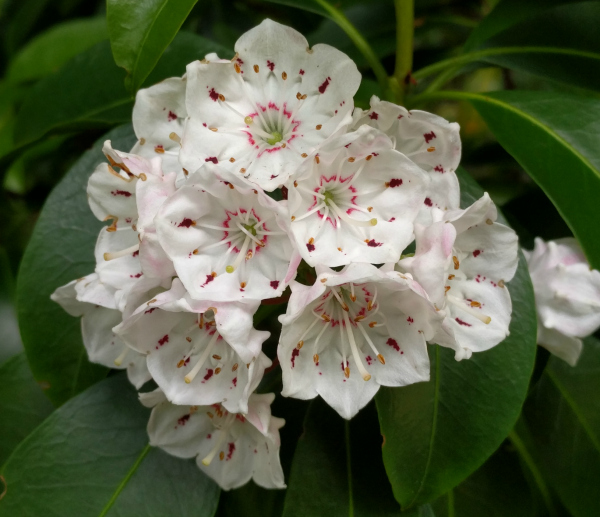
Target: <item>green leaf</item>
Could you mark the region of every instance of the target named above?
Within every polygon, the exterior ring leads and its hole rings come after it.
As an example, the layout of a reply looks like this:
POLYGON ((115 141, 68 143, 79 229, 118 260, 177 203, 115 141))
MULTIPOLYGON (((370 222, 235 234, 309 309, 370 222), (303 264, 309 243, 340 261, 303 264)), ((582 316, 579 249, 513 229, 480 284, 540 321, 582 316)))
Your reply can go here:
POLYGON ((128 382, 125 375, 120 374, 100 382, 66 404, 51 415, 18 446, 2 469, 7 491, 0 505, 0 516, 43 515, 49 517, 119 517, 126 516, 163 517, 167 515, 206 517, 213 516, 218 502, 219 488, 197 468, 194 461, 178 459, 148 445, 146 430, 149 411, 140 404, 134 389, 128 382))
POLYGON ((53 26, 30 41, 15 57, 10 63, 6 74, 7 80, 14 83, 37 80, 56 71, 63 65, 78 54, 86 50, 95 44, 108 38, 108 34, 104 17, 83 19, 75 19, 53 26))
POLYGON ((129 149, 135 141, 131 126, 126 126, 115 130, 99 140, 70 170, 49 196, 43 209, 21 263, 17 284, 17 302, 19 322, 24 346, 35 378, 42 384, 51 400, 56 404, 61 404, 106 375, 106 368, 89 363, 82 342, 79 318, 72 318, 57 304, 50 300, 50 294, 58 287, 94 271, 95 265, 93 249, 102 224, 94 217, 87 203, 86 188, 88 179, 97 164, 104 160, 101 148, 105 139, 111 139, 116 149, 129 149))
MULTIPOLYGON (((456 362, 452 350, 430 345, 431 381, 400 388, 382 388, 376 396, 382 435, 386 438, 383 448, 383 460, 396 498, 405 509, 432 501, 454 487, 473 472, 495 451, 514 425, 526 396, 529 379, 532 373, 536 348, 536 318, 532 287, 524 258, 521 253, 518 271, 513 280, 508 284, 513 306, 510 335, 505 341, 488 351, 475 354, 469 360, 456 362)), ((461 187, 461 206, 468 206, 484 192, 463 169, 458 170, 461 187)))
POLYGON ((600 132, 600 99, 563 93, 545 92, 502 91, 483 94, 444 91, 423 95, 423 99, 442 99, 466 100, 472 103, 501 144, 519 163, 544 191, 553 203, 580 243, 591 266, 600 270, 600 226, 597 222, 600 193, 600 155, 598 151, 597 136, 600 132))
POLYGON ((600 392, 600 341, 593 337, 585 339, 582 354, 576 367, 571 367, 556 357, 551 357, 545 372, 528 399, 523 412, 523 422, 532 438, 532 453, 544 477, 556 492, 567 509, 576 517, 597 515, 598 505, 598 488, 600 481, 600 392))
POLYGON ((473 30, 464 46, 464 51, 470 51, 478 47, 483 43, 492 37, 508 28, 528 19, 545 10, 559 5, 576 3, 581 0, 501 0, 488 16, 473 30))
POLYGON ((21 352, 0 365, 0 420, 2 424, 0 428, 0 464, 3 464, 19 443, 39 424, 52 412, 53 406, 44 395, 41 389, 32 376, 25 354, 21 352))
POLYGON ((488 517, 533 517, 543 515, 539 512, 526 479, 521 468, 518 456, 509 445, 503 445, 492 457, 473 474, 457 487, 434 502, 432 505, 437 517, 480 517, 484 515, 488 517))
MULTIPOLYGON (((378 430, 374 404, 367 405, 351 422, 345 421, 319 397, 313 401, 306 416, 303 435, 299 439, 293 461, 285 502, 283 517, 344 517, 379 517, 399 515, 400 509, 394 498, 381 461, 380 450, 381 437, 378 430)), ((434 515, 426 508, 417 508, 414 512, 402 515, 421 516, 434 515)))
POLYGON ((134 0, 107 0, 107 19, 112 51, 116 64, 127 71, 126 85, 129 91, 134 92, 138 89, 156 65, 164 51, 176 35, 197 0, 148 0, 141 2, 134 0))
POLYGON ((600 3, 593 1, 561 6, 544 11, 522 23, 518 24, 488 40, 484 46, 490 52, 498 53, 484 58, 485 61, 509 68, 526 72, 560 82, 594 90, 600 90, 600 34, 597 29, 597 21, 600 17, 600 3))
MULTIPOLYGON (((115 65, 108 42, 101 42, 74 58, 56 73, 42 80, 33 87, 25 99, 17 117, 14 139, 17 146, 37 140, 50 131, 63 131, 93 127, 107 127, 130 121, 133 102, 133 97, 126 91, 123 81, 126 73, 115 65)), ((227 53, 227 49, 202 37, 180 32, 144 84, 148 86, 174 75, 184 75, 186 65, 210 52, 227 53)))

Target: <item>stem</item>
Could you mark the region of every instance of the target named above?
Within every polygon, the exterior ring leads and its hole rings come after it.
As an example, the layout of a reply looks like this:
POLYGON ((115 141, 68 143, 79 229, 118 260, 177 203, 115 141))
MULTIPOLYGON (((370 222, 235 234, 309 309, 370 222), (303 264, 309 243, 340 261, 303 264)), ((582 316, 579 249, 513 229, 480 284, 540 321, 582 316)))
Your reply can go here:
POLYGON ((410 75, 412 71, 413 57, 414 17, 414 0, 394 0, 396 15, 396 61, 394 75, 398 88, 396 99, 399 104, 402 104, 406 92, 410 83, 410 75))
POLYGON ((348 483, 349 493, 349 517, 354 517, 353 492, 352 472, 351 463, 351 453, 350 430, 350 425, 349 421, 345 420, 344 422, 345 426, 345 434, 346 456, 346 463, 348 483))
POLYGON ((325 0, 315 0, 329 15, 344 31, 363 55, 369 64, 375 75, 383 92, 386 92, 389 88, 389 82, 387 74, 381 62, 369 44, 340 9, 336 8, 325 0))
POLYGON ((508 437, 529 469, 542 496, 549 515, 554 517, 556 514, 548 488, 545 483, 542 475, 532 457, 529 453, 524 443, 514 430, 509 433, 508 437))
MULTIPOLYGON (((541 53, 575 56, 584 57, 592 59, 600 60, 600 54, 593 52, 583 51, 571 49, 548 47, 532 47, 501 47, 472 52, 443 60, 423 68, 417 71, 413 74, 414 78, 419 80, 435 73, 443 71, 448 68, 466 64, 483 59, 487 57, 508 54, 541 53)), ((402 0, 396 0, 396 3, 404 1, 402 0)))

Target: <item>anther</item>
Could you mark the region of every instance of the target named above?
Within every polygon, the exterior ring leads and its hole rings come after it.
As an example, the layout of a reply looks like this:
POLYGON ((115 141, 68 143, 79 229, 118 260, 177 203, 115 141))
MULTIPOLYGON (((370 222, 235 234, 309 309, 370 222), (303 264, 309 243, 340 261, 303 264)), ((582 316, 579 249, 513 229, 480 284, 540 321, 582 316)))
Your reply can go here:
POLYGON ((454 266, 454 269, 457 270, 459 269, 460 265, 458 258, 455 256, 452 257, 452 258, 454 266))
POLYGON ((254 120, 253 117, 249 116, 247 116, 244 118, 244 122, 248 125, 252 124, 254 120))
POLYGON ((217 367, 214 372, 216 376, 217 375, 220 374, 221 370, 221 368, 217 367))
POLYGON ((304 343, 303 339, 302 341, 301 339, 297 344, 297 349, 299 350, 303 347, 304 343))
POLYGON ((139 141, 140 145, 144 145, 146 142, 145 138, 141 138, 139 141))
POLYGON ((221 102, 224 102, 225 100, 225 98, 223 94, 218 94, 218 97, 221 102))
POLYGON ((120 258, 135 252, 139 250, 139 243, 120 251, 111 253, 104 253, 103 256, 105 261, 108 261, 120 258))
POLYGON ((235 363, 232 368, 232 371, 236 371, 238 368, 238 363, 235 363))
POLYGON ((214 127, 210 127, 209 130, 213 132, 217 132, 218 130, 218 129, 214 127))
POLYGON ((315 364, 319 362, 319 356, 318 354, 314 354, 313 359, 313 360, 315 363, 315 364))
POLYGON ((448 280, 451 280, 455 278, 455 275, 454 274, 450 274, 448 277, 448 280))
POLYGON ((385 360, 382 354, 378 354, 377 357, 380 363, 384 365, 385 365, 385 360))
POLYGON ((308 156, 307 153, 302 153, 301 156, 302 158, 306 158, 308 156))
POLYGON ((432 146, 432 147, 427 148, 427 152, 433 152, 437 149, 436 148, 432 146))
POLYGON ((235 161, 235 158, 232 157, 228 160, 232 163, 236 162, 235 161))
POLYGON ((344 369, 344 374, 346 378, 349 378, 350 374, 350 370, 348 366, 347 365, 344 369))
POLYGON ((320 130, 322 127, 322 125, 320 124, 316 126, 316 130, 320 130))
POLYGON ((365 159, 367 161, 371 160, 373 156, 372 155, 368 155, 365 159))
POLYGON ((281 73, 283 74, 281 75, 283 80, 286 80, 287 78, 287 74, 285 71, 281 73))
POLYGON ((180 143, 181 141, 181 139, 177 133, 173 132, 172 131, 169 135, 169 139, 176 142, 176 143, 180 143))
POLYGON ((501 280, 497 283, 498 287, 504 288, 505 286, 505 282, 502 280, 501 280))
POLYGON ((234 66, 235 72, 239 74, 240 72, 241 74, 241 69, 238 63, 235 63, 234 66))
POLYGON ((259 65, 255 64, 253 67, 253 68, 256 74, 257 73, 259 72, 259 65))
POLYGON ((487 220, 486 218, 486 224, 488 225, 492 225, 494 223, 493 220, 492 220, 488 218, 487 220))
POLYGON ((211 357, 216 360, 221 360, 221 356, 220 356, 216 354, 215 354, 211 357))
POLYGON ((445 286, 445 292, 448 292, 451 288, 451 286, 445 286))

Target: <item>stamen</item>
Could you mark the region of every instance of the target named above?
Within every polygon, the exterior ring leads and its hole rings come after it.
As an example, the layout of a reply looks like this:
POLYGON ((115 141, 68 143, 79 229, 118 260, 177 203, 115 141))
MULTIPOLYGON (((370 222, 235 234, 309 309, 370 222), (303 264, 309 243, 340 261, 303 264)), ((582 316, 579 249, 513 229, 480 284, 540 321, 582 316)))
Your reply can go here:
POLYGON ((194 367, 184 378, 185 382, 188 384, 192 382, 199 371, 210 354, 214 345, 219 337, 219 334, 216 330, 213 335, 206 348, 202 354, 200 358, 194 367))
POLYGON ((345 211, 341 210, 331 199, 328 201, 329 205, 336 214, 341 219, 345 222, 353 226, 362 227, 368 227, 377 225, 377 219, 373 218, 368 221, 360 221, 353 219, 347 215, 345 211))
POLYGON ((357 322, 357 327, 360 331, 367 342, 370 346, 373 351, 376 355, 381 364, 385 364, 385 360, 383 356, 378 351, 374 344, 368 335, 368 334, 361 324, 357 322))
POLYGON ((169 134, 169 138, 177 143, 181 143, 181 139, 179 135, 176 134, 178 133, 172 132, 169 134))
POLYGON ((349 309, 348 305, 344 302, 332 286, 331 291, 337 300, 340 304, 344 311, 348 312, 350 310, 349 309))
POLYGON ((114 361, 115 366, 120 366, 127 355, 129 351, 129 348, 126 344, 122 352, 114 361))
POLYGON ((357 347, 351 327, 350 321, 346 312, 344 312, 343 315, 346 329, 353 357, 361 375, 365 381, 371 380, 371 376, 365 368, 361 361, 357 347))
POLYGON ((108 261, 120 258, 129 254, 131 254, 139 250, 139 243, 120 251, 116 252, 108 253, 104 253, 104 261, 108 261))
POLYGON ((233 264, 226 267, 226 273, 233 273, 240 264, 246 257, 246 252, 251 241, 250 237, 246 235, 244 242, 240 251, 233 264))
POLYGON ((308 217, 321 209, 326 206, 323 202, 311 210, 301 216, 297 217, 293 217, 292 221, 296 222, 308 217))
POLYGON ((235 418, 234 415, 229 414, 227 418, 226 423, 220 431, 219 436, 215 444, 209 453, 206 457, 202 459, 202 464, 205 466, 209 466, 216 454, 219 450, 225 441, 228 434, 229 434, 229 430, 235 418))
POLYGON ((241 231, 248 237, 252 240, 260 247, 264 247, 265 245, 261 240, 257 238, 253 235, 247 230, 238 222, 236 222, 236 224, 241 231))
POLYGON ((489 324, 491 321, 491 317, 481 313, 480 311, 474 309, 469 306, 465 305, 464 301, 452 295, 448 295, 447 298, 448 302, 452 303, 452 304, 486 324, 489 324))

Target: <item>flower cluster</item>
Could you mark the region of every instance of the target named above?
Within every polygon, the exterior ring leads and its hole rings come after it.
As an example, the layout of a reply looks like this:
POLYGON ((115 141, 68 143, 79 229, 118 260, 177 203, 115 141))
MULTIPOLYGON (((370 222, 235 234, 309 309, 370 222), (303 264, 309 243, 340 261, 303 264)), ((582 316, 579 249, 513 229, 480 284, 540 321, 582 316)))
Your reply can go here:
POLYGON ((566 238, 555 241, 544 242, 541 238, 536 238, 534 249, 530 252, 525 251, 530 274, 534 288, 538 321, 538 329, 537 340, 539 344, 572 366, 576 365, 582 350, 582 338, 591 334, 600 327, 600 272, 591 269, 583 253, 576 240, 572 238, 566 238))
POLYGON ((96 247, 96 269, 92 274, 58 289, 53 296, 70 314, 82 316, 83 339, 91 360, 110 367, 125 368, 137 389, 152 377, 159 389, 141 395, 143 403, 153 408, 148 428, 151 443, 177 456, 198 458, 198 466, 227 490, 253 480, 264 487, 285 487, 278 455, 281 420, 271 415, 272 394, 255 394, 266 368, 273 362, 260 350, 269 333, 253 329, 253 316, 264 299, 289 300, 282 324, 277 356, 281 366, 284 396, 309 399, 319 395, 347 420, 369 402, 381 386, 401 386, 429 380, 428 342, 452 348, 458 361, 499 344, 508 334, 512 303, 506 284, 514 275, 517 263, 517 238, 512 230, 496 221, 496 209, 487 194, 465 210, 459 209, 460 189, 455 171, 461 155, 459 127, 427 112, 411 111, 373 97, 369 111, 354 109, 353 98, 362 77, 349 57, 327 45, 310 46, 302 35, 269 19, 239 38, 232 61, 212 55, 188 65, 185 77, 169 79, 138 93, 132 118, 138 141, 129 153, 113 149, 108 140, 103 148, 106 159, 92 174, 88 186, 89 203, 96 218, 110 223, 101 230, 96 247))

